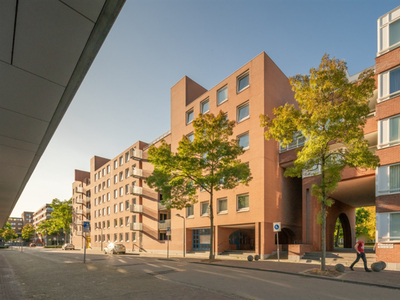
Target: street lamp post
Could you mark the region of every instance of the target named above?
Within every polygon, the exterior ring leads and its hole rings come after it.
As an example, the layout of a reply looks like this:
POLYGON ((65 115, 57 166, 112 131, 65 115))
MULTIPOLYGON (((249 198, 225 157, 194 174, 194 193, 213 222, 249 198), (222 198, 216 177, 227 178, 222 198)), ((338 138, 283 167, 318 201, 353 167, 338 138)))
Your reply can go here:
POLYGON ((185 226, 185 217, 181 216, 180 214, 176 214, 176 216, 182 218, 183 220, 183 257, 185 257, 185 235, 186 231, 185 226))

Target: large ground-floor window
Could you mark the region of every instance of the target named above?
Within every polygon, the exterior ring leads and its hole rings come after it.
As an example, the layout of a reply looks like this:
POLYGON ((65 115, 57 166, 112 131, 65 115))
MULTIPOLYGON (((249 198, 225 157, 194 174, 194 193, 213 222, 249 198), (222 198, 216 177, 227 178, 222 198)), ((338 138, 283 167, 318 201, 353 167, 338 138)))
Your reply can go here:
POLYGON ((209 250, 210 248, 210 229, 194 229, 193 232, 193 250, 209 250))

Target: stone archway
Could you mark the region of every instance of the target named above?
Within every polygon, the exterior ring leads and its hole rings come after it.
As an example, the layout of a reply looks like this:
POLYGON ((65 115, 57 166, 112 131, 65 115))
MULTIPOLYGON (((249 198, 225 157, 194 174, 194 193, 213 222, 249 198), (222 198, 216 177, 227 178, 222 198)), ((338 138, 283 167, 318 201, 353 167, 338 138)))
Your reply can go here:
POLYGON ((345 213, 341 213, 338 217, 341 223, 343 231, 343 247, 346 248, 353 248, 352 239, 351 229, 350 222, 346 214, 345 213))

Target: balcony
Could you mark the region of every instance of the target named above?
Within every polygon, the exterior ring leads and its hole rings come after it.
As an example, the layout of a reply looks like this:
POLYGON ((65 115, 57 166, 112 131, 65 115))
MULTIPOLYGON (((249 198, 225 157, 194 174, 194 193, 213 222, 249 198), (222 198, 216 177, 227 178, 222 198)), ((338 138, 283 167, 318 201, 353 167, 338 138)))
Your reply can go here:
POLYGON ((142 178, 143 176, 143 170, 141 169, 137 169, 139 168, 132 167, 132 171, 131 176, 137 178, 142 178))
POLYGON ((130 230, 133 231, 142 231, 143 229, 143 224, 141 223, 131 223, 130 226, 130 230))
POLYGON ((143 151, 135 148, 131 148, 129 153, 130 157, 131 158, 135 160, 142 160, 143 158, 143 151))
POLYGON ((83 221, 81 220, 76 220, 75 223, 75 225, 82 225, 83 223, 83 221))
POLYGON ((76 209, 75 212, 76 214, 80 214, 80 215, 84 214, 84 211, 81 209, 76 209))
POLYGON ((143 193, 143 188, 141 187, 134 186, 130 186, 130 194, 137 195, 142 195, 143 193))
POLYGON ((158 210, 167 210, 166 205, 161 203, 162 202, 158 202, 158 210))
POLYGON ((161 230, 166 230, 171 227, 171 219, 166 219, 168 220, 162 220, 158 222, 158 229, 161 230))
POLYGON ((76 199, 75 203, 78 204, 84 204, 87 203, 83 201, 85 200, 79 198, 77 199, 76 199))
POLYGON ((143 205, 134 204, 130 206, 130 212, 133 213, 143 213, 143 205))
POLYGON ((82 236, 82 231, 76 231, 75 235, 78 236, 82 236))
POLYGON ((320 175, 321 173, 321 167, 319 164, 318 166, 314 166, 312 169, 308 170, 303 170, 302 173, 302 178, 310 177, 320 175))
POLYGON ((89 214, 91 211, 91 209, 89 208, 84 208, 84 210, 85 214, 89 214))
POLYGON ((83 193, 84 191, 83 192, 83 187, 76 187, 75 190, 76 193, 83 193))
POLYGON ((85 199, 86 203, 90 202, 91 201, 91 197, 86 197, 85 199))
POLYGON ((280 142, 279 148, 279 152, 281 153, 284 152, 300 147, 304 146, 304 145, 306 141, 305 137, 302 135, 300 134, 296 136, 292 142, 284 147, 283 147, 280 142))

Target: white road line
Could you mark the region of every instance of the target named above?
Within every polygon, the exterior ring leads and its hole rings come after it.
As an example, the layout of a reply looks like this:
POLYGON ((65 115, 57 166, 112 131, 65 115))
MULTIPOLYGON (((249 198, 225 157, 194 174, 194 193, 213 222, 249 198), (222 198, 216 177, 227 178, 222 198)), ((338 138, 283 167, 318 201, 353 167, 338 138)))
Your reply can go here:
POLYGON ((176 268, 171 266, 165 265, 161 265, 161 266, 172 269, 177 270, 179 270, 179 268, 176 268))
POLYGON ((156 268, 160 268, 160 266, 154 264, 146 263, 148 265, 156 268))
POLYGON ((205 273, 214 275, 219 276, 221 276, 234 279, 238 279, 240 278, 236 276, 232 276, 224 274, 217 273, 208 271, 198 270, 196 271, 198 272, 205 273))

